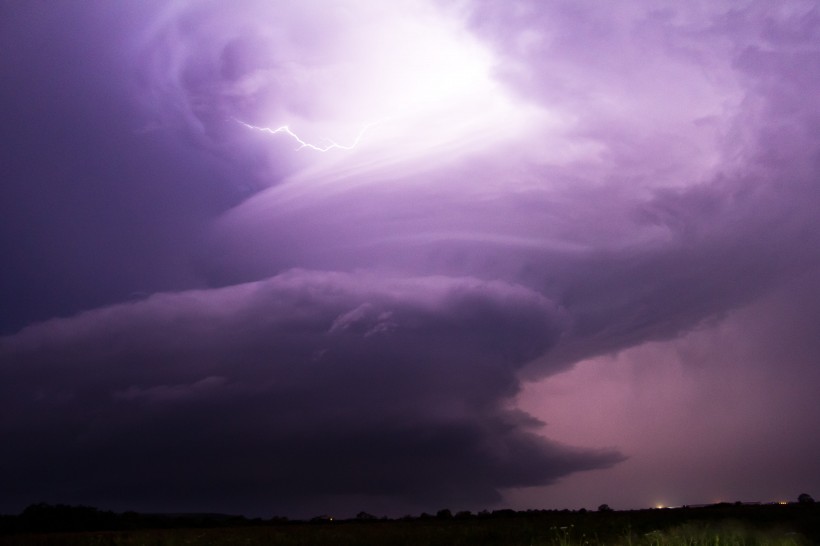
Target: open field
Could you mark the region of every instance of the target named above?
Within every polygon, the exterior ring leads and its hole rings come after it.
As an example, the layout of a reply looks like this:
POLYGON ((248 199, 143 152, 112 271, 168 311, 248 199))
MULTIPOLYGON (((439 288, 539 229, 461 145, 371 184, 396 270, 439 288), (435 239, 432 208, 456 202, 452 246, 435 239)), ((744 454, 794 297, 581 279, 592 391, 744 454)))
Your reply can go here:
POLYGON ((778 505, 749 506, 720 505, 711 507, 611 512, 530 511, 526 512, 501 511, 482 516, 430 517, 395 520, 360 521, 352 520, 320 523, 247 520, 224 522, 200 521, 197 527, 67 532, 8 532, 0 537, 0 545, 39 546, 63 545, 74 546, 201 546, 234 545, 306 546, 310 545, 361 546, 389 545, 394 546, 487 546, 494 545, 515 546, 676 545, 698 546, 807 545, 820 544, 820 510, 818 506, 778 505))

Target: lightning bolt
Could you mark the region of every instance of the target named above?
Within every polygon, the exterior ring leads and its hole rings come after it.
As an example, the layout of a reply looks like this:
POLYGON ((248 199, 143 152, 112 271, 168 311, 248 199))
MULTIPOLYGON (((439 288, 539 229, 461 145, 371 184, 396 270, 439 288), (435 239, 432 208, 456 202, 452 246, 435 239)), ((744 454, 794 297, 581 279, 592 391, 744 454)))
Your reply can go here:
POLYGON ((322 146, 310 143, 304 140, 291 130, 289 126, 285 125, 275 128, 255 126, 242 121, 236 118, 231 119, 250 129, 271 134, 284 134, 289 136, 298 143, 297 151, 307 148, 320 152, 326 152, 333 149, 352 150, 358 145, 364 135, 376 122, 365 125, 359 132, 351 144, 347 145, 340 144, 328 138, 325 139, 329 144, 322 146))

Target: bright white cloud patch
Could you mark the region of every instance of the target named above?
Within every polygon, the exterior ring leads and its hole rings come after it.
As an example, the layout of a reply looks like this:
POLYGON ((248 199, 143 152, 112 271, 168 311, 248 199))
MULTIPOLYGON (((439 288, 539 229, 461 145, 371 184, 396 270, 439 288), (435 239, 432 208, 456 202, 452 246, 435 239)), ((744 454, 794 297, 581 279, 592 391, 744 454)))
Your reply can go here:
POLYGON ((463 10, 418 0, 386 4, 347 0, 330 4, 312 1, 291 5, 251 1, 242 4, 241 9, 199 4, 179 4, 168 18, 160 22, 147 39, 152 56, 149 80, 156 91, 176 97, 176 104, 194 130, 211 142, 225 142, 225 117, 273 131, 286 125, 293 134, 254 134, 256 150, 267 145, 273 158, 296 148, 305 153, 295 161, 310 168, 299 179, 314 185, 319 178, 394 168, 415 168, 421 162, 447 161, 466 152, 511 139, 539 118, 546 121, 550 117, 538 108, 515 101, 494 75, 498 63, 492 51, 468 30, 463 10), (330 143, 339 143, 332 154, 309 154, 329 147, 330 143), (293 135, 298 135, 299 146, 293 146, 293 135), (345 144, 356 141, 355 150, 345 144))

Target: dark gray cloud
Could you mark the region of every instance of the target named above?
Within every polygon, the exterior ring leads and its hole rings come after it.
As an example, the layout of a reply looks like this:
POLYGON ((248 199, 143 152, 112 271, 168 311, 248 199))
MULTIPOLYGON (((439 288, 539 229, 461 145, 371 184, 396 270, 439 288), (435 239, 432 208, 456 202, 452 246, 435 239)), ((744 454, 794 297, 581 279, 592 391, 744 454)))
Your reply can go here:
POLYGON ((1 464, 16 469, 4 486, 6 511, 36 498, 145 508, 300 511, 304 499, 339 496, 384 497, 405 508, 434 503, 453 503, 474 508, 499 501, 499 488, 547 483, 574 471, 608 466, 621 459, 615 451, 579 450, 550 442, 537 434, 541 423, 507 405, 520 386, 514 374, 525 362, 554 345, 562 320, 549 301, 529 290, 499 282, 441 278, 379 279, 373 277, 296 271, 264 281, 217 290, 154 295, 149 299, 43 323, 1 340, 3 437, 7 439, 1 464))

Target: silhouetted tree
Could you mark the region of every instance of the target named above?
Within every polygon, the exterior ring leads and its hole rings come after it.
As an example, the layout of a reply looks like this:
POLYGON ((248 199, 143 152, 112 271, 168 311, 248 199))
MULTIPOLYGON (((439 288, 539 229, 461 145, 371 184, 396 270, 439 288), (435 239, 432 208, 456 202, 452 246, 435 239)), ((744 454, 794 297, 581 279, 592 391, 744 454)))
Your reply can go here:
POLYGON ((436 517, 440 519, 452 519, 453 516, 451 511, 448 509, 441 509, 443 510, 439 510, 436 514, 436 517))
POLYGON ((494 517, 513 517, 517 514, 514 510, 510 509, 498 509, 500 510, 495 510, 490 514, 494 517))
POLYGON ((601 512, 609 512, 613 511, 608 504, 602 504, 598 507, 598 511, 601 512))
POLYGON ((801 493, 798 497, 798 503, 803 504, 813 504, 815 501, 812 496, 806 493, 801 493))

